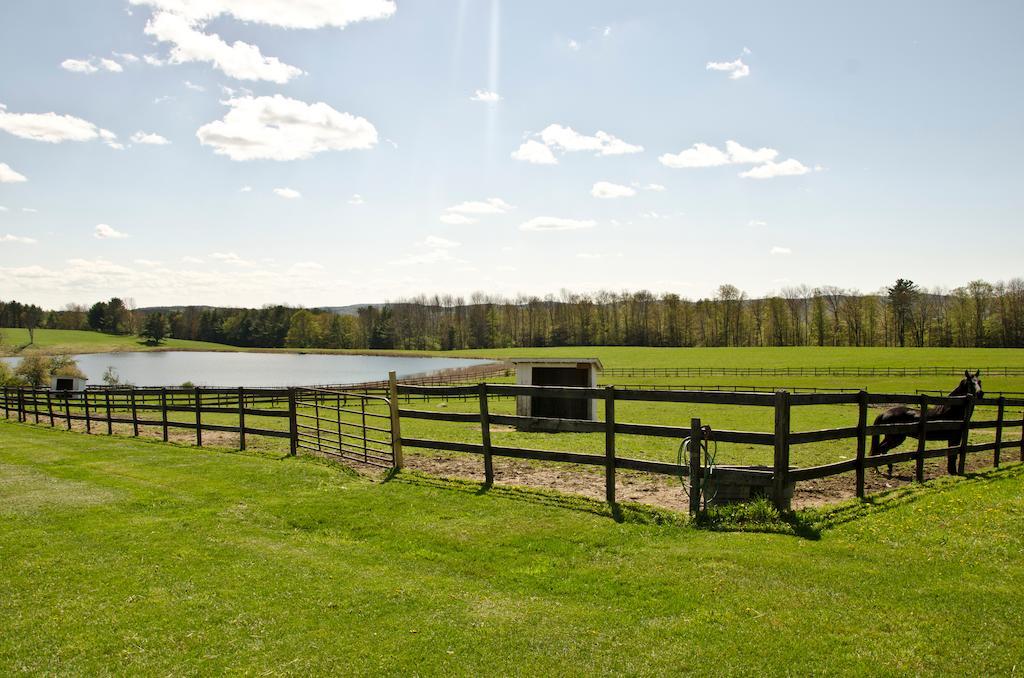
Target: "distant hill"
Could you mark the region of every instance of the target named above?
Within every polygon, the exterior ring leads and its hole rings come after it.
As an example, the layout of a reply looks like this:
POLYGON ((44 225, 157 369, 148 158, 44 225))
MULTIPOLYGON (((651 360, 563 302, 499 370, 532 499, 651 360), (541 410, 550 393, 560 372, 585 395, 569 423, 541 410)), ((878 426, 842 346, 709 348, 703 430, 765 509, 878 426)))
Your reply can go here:
POLYGON ((316 307, 316 309, 330 312, 341 315, 356 316, 358 313, 358 309, 368 307, 380 308, 384 306, 384 303, 364 303, 362 304, 355 304, 343 306, 326 306, 316 307))
MULTIPOLYGON (((174 305, 170 306, 159 306, 141 307, 138 310, 144 313, 164 313, 183 312, 189 309, 200 310, 240 310, 240 308, 232 307, 222 307, 207 305, 174 305)), ((370 303, 368 304, 355 304, 343 306, 327 306, 313 307, 313 310, 320 310, 335 313, 341 315, 356 316, 358 313, 358 309, 370 306, 376 308, 384 307, 385 303, 370 303)))

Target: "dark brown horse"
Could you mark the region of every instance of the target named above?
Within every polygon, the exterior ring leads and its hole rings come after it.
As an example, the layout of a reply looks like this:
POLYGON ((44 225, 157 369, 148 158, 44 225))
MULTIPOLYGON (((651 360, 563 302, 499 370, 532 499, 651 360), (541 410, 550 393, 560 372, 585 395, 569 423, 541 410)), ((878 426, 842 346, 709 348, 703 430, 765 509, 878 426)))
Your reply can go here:
MULTIPOLYGON (((897 406, 887 410, 875 418, 875 425, 916 423, 920 421, 921 414, 918 410, 904 406, 897 406)), ((967 400, 950 405, 942 405, 927 409, 927 420, 949 420, 960 421, 964 420, 968 405, 967 400)), ((963 396, 984 397, 979 370, 972 375, 968 369, 958 386, 948 395, 952 397, 963 396)), ((917 438, 917 432, 906 434, 887 434, 880 440, 877 434, 873 435, 870 456, 885 454, 902 444, 908 436, 917 438)), ((945 440, 951 449, 961 443, 962 429, 946 431, 930 430, 926 433, 926 440, 945 440)), ((957 474, 957 452, 948 452, 947 457, 947 469, 949 474, 953 475, 957 474)), ((888 468, 890 476, 892 472, 891 463, 888 468)))

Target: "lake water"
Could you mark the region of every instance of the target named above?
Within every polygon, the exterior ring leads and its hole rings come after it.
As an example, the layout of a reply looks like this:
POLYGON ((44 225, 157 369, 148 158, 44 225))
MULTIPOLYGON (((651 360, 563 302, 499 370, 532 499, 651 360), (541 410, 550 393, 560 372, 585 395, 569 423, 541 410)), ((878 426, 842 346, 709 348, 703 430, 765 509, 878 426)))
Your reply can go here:
MULTIPOLYGON (((90 385, 103 383, 102 378, 109 365, 115 369, 122 382, 140 386, 176 386, 188 381, 198 386, 213 387, 279 387, 324 384, 341 384, 385 380, 389 371, 396 371, 399 377, 489 363, 485 360, 383 356, 303 354, 291 353, 254 353, 167 351, 82 354, 74 356, 81 370, 88 376, 90 385)), ((19 358, 3 358, 5 362, 16 363, 19 358)))

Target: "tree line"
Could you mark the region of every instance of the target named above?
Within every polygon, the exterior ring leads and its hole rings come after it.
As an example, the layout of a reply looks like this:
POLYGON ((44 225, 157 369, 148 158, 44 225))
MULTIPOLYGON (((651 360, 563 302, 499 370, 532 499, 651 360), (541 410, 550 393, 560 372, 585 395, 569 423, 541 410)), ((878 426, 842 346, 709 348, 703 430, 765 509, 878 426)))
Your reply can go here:
MULTIPOLYGON (((973 281, 950 291, 924 289, 903 278, 877 293, 865 294, 832 286, 783 288, 778 294, 753 298, 733 285, 722 284, 713 296, 694 300, 671 293, 657 295, 648 291, 579 293, 563 290, 559 295, 503 297, 476 293, 467 299, 455 296, 422 296, 359 309, 355 315, 277 305, 257 309, 205 307, 136 310, 118 298, 85 307, 41 312, 38 326, 120 333, 152 332, 153 327, 163 336, 253 347, 443 350, 527 346, 631 345, 636 346, 878 346, 1024 347, 1024 278, 1002 282, 973 281)), ((0 302, 0 325, 21 326, 14 318, 22 304, 0 302)))

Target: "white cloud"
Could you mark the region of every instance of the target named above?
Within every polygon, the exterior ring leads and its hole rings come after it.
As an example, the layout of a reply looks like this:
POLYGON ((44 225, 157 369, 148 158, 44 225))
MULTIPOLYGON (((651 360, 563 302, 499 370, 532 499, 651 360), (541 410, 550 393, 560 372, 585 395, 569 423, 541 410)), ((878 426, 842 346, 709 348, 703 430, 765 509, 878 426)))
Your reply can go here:
POLYGON ((605 26, 602 32, 603 37, 608 37, 611 35, 612 27, 610 26, 605 26))
POLYGON ((224 103, 232 108, 223 119, 201 126, 196 134, 202 144, 214 147, 216 153, 238 161, 260 159, 287 160, 306 159, 320 152, 334 150, 369 149, 377 143, 377 131, 369 121, 334 109, 325 103, 309 104, 277 94, 273 96, 233 98, 224 103))
POLYGON ((702 143, 697 143, 692 147, 677 154, 664 154, 658 157, 661 163, 672 168, 685 168, 708 167, 735 164, 748 164, 756 166, 739 174, 740 177, 762 179, 783 176, 794 176, 808 173, 812 170, 793 158, 780 162, 774 162, 779 153, 776 149, 764 147, 756 149, 747 148, 735 141, 727 140, 724 150, 702 143))
POLYGON ((597 198, 610 199, 636 196, 636 191, 634 188, 627 186, 604 181, 599 181, 594 184, 591 190, 591 195, 597 198))
POLYGON ((706 66, 706 70, 720 71, 729 73, 729 78, 734 80, 746 77, 750 74, 750 69, 748 65, 743 62, 740 57, 735 60, 730 62, 707 62, 706 66))
POLYGON ((468 201, 446 208, 446 211, 464 214, 501 214, 505 213, 514 208, 503 200, 499 198, 489 198, 484 201, 468 201))
POLYGON ((167 145, 171 143, 167 138, 155 133, 148 133, 139 131, 131 136, 131 141, 138 144, 153 145, 167 145))
POLYGON ((521 145, 518 149, 511 154, 512 158, 518 160, 535 164, 557 164, 557 160, 548 146, 536 140, 528 140, 521 145))
POLYGON ((210 255, 210 259, 231 265, 245 267, 252 266, 253 262, 244 259, 235 253, 231 252, 224 253, 220 252, 215 252, 210 255))
POLYGON ((146 64, 153 66, 160 67, 166 65, 167 61, 153 54, 146 54, 143 58, 146 64))
POLYGON ((0 163, 0 183, 19 183, 28 181, 26 177, 13 169, 5 163, 0 163))
POLYGON ((763 227, 767 226, 767 221, 753 219, 748 221, 747 225, 750 227, 763 227))
POLYGON ((315 273, 326 269, 321 263, 310 261, 303 261, 301 262, 297 262, 288 269, 288 273, 292 275, 306 273, 315 273))
POLYGON ((773 246, 770 251, 770 255, 788 255, 792 253, 791 249, 787 247, 773 246))
POLYGON ((811 168, 807 167, 795 159, 791 158, 778 163, 774 162, 768 162, 741 173, 739 176, 746 178, 765 179, 786 176, 798 176, 812 172, 811 168))
POLYGON ((25 213, 37 213, 38 209, 26 207, 22 207, 24 208, 21 208, 21 211, 25 213))
POLYGON ((573 51, 579 51, 581 47, 580 43, 574 39, 570 39, 567 44, 568 48, 573 51))
POLYGON ((713 146, 698 142, 692 147, 677 154, 665 153, 658 158, 663 165, 673 168, 711 167, 729 164, 730 160, 726 153, 713 146))
POLYGON ((0 236, 0 243, 34 244, 38 241, 30 237, 16 236, 11 234, 0 236))
POLYGON ((99 61, 101 67, 105 70, 112 72, 119 73, 123 72, 123 67, 117 62, 113 60, 105 58, 101 58, 99 61))
POLYGON ((172 43, 169 59, 170 63, 207 62, 230 77, 242 80, 261 80, 282 84, 304 73, 301 69, 284 63, 275 57, 265 57, 257 46, 240 41, 229 44, 218 35, 205 33, 183 16, 167 12, 157 12, 146 24, 145 33, 159 41, 172 43))
POLYGON ((592 220, 581 220, 553 217, 542 216, 533 218, 521 224, 519 228, 524 231, 549 231, 572 230, 591 228, 595 226, 596 222, 592 220))
POLYGON ((203 259, 197 257, 191 256, 185 256, 181 258, 182 263, 191 264, 201 264, 205 263, 203 259))
POLYGON ((501 96, 496 92, 485 90, 477 89, 470 98, 471 101, 475 101, 489 103, 495 103, 501 100, 501 96))
POLYGON ((193 83, 188 80, 183 81, 183 83, 186 88, 194 91, 201 92, 205 92, 206 88, 204 86, 193 83))
POLYGON ((121 239, 129 237, 126 233, 121 232, 106 224, 99 224, 95 226, 94 233, 94 237, 98 239, 121 239))
POLYGON ((644 190, 646 190, 658 192, 662 192, 666 190, 666 188, 664 185, 653 183, 651 183, 644 186, 644 190))
POLYGON ((140 61, 139 57, 131 53, 120 53, 115 51, 112 55, 119 57, 126 63, 136 63, 140 61))
POLYGON ((248 185, 244 185, 240 190, 240 192, 244 193, 248 193, 253 191, 252 187, 248 185))
POLYGON ((419 249, 416 253, 391 262, 401 266, 446 263, 466 263, 455 256, 450 252, 462 244, 455 241, 432 235, 427 237, 419 245, 419 249))
POLYGON ((273 192, 280 197, 287 199, 297 199, 302 197, 300 192, 296 190, 289 188, 285 187, 283 188, 277 188, 273 189, 273 192))
POLYGON ((445 213, 440 216, 439 220, 444 223, 451 225, 468 225, 478 223, 479 219, 466 216, 462 214, 454 213, 445 213))
POLYGON ((628 143, 603 131, 598 131, 592 136, 583 135, 569 127, 552 123, 533 138, 526 141, 511 155, 515 159, 536 164, 557 164, 557 160, 551 149, 555 149, 565 152, 594 151, 598 156, 608 156, 642 152, 644 147, 628 143))
POLYGON ((66 70, 72 72, 86 74, 91 74, 96 73, 99 69, 88 60, 71 59, 67 59, 61 62, 61 67, 66 70))
POLYGON ((293 0, 264 0, 257 2, 250 0, 130 0, 131 5, 151 6, 155 11, 173 12, 194 23, 204 23, 222 15, 229 15, 240 21, 257 23, 286 28, 315 29, 328 27, 345 28, 349 23, 388 18, 396 12, 396 6, 393 0, 304 0, 297 2, 293 0))
POLYGON ((79 59, 66 59, 61 63, 61 67, 67 71, 90 75, 95 73, 102 69, 111 72, 118 73, 123 72, 123 67, 117 62, 111 59, 104 58, 96 59, 93 57, 87 60, 79 59))
POLYGON ((5 206, 0 205, 0 212, 6 212, 10 210, 5 206))
POLYGON ((424 240, 424 244, 428 247, 449 249, 460 246, 461 243, 441 237, 431 235, 424 240))
POLYGON ((141 259, 135 259, 134 263, 144 266, 150 267, 154 267, 162 265, 162 262, 155 260, 144 259, 140 258, 141 259))
POLYGON ((566 152, 585 151, 591 150, 596 151, 598 155, 617 155, 641 152, 643 147, 625 142, 603 131, 599 131, 593 136, 582 135, 569 127, 556 124, 551 124, 540 133, 540 138, 547 146, 561 149, 566 152))
POLYGON ((365 203, 364 197, 357 193, 352 195, 352 196, 347 202, 351 205, 361 205, 365 203))
POLYGON ((21 138, 52 143, 60 143, 66 141, 91 141, 99 138, 113 148, 121 147, 116 141, 116 135, 108 130, 103 129, 88 121, 69 115, 60 115, 53 112, 39 114, 33 113, 10 113, 3 104, 0 104, 0 129, 21 138))

